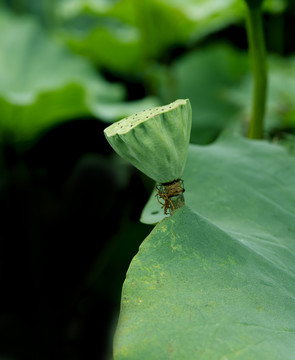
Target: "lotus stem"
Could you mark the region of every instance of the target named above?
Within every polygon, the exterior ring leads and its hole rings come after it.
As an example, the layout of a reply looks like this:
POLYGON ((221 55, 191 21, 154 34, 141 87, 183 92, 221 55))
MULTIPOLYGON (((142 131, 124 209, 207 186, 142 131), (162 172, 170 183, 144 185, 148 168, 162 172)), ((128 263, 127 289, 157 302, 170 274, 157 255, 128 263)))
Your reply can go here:
POLYGON ((258 139, 263 138, 264 128, 264 118, 266 105, 267 83, 267 66, 265 42, 263 28, 261 6, 252 8, 247 5, 247 32, 249 45, 249 49, 252 62, 252 66, 254 79, 254 92, 251 117, 249 129, 248 137, 252 139, 258 139))

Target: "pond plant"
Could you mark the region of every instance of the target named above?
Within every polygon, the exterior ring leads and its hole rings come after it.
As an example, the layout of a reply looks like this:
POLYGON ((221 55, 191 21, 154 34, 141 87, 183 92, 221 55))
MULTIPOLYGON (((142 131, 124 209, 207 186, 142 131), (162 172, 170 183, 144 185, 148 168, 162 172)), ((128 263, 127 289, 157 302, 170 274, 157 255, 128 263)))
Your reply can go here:
POLYGON ((295 181, 295 46, 294 42, 295 2, 291 0, 70 0, 64 1, 4 0, 0 6, 0 197, 1 228, 0 275, 1 280, 0 359, 121 359, 293 360, 295 352, 294 219, 295 181), (111 340, 120 304, 121 308, 112 348, 111 340))
POLYGON ((226 131, 210 146, 188 145, 191 126, 191 110, 189 100, 177 100, 171 104, 150 109, 119 121, 105 129, 105 136, 116 152, 158 183, 141 216, 141 222, 156 225, 150 234, 144 241, 131 263, 123 286, 120 316, 114 340, 114 360, 129 359, 247 359, 294 359, 295 347, 295 308, 294 263, 295 245, 294 241, 295 165, 294 158, 283 148, 263 140, 264 132, 263 120, 265 113, 267 82, 266 56, 261 13, 262 0, 246 0, 247 29, 254 81, 252 113, 249 124, 248 139, 226 131), (186 189, 184 204, 183 194, 186 189))

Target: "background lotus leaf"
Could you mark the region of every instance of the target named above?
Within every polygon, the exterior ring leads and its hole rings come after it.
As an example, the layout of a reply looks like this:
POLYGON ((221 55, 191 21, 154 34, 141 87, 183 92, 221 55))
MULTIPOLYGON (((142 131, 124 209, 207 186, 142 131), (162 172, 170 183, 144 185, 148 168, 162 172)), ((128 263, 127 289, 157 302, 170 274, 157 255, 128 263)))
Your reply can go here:
POLYGON ((122 100, 124 92, 121 86, 108 83, 96 73, 90 62, 71 53, 62 45, 52 40, 36 22, 29 18, 17 18, 1 13, 0 22, 0 108, 1 112, 0 129, 7 138, 15 140, 27 140, 32 138, 40 132, 70 118, 86 115, 99 115, 99 104, 107 105, 113 102, 122 100))

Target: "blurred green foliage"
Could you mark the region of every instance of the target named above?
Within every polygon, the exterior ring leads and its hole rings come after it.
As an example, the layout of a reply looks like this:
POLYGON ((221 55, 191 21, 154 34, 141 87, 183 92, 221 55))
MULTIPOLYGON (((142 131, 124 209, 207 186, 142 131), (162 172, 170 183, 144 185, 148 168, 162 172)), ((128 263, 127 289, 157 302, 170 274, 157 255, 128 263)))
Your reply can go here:
MULTIPOLYGON (((276 56, 269 57, 269 84, 268 93, 267 112, 266 116, 267 120, 266 125, 266 130, 269 132, 277 128, 281 128, 290 129, 294 128, 295 120, 295 103, 293 94, 295 89, 295 60, 294 56, 284 58, 276 56)), ((238 106, 240 110, 239 118, 248 118, 250 115, 252 78, 248 75, 244 77, 244 78, 241 84, 230 90, 227 95, 228 99, 238 106)))
MULTIPOLYGON (((199 45, 230 26, 242 26, 244 3, 239 0, 215 1, 159 1, 145 0, 140 2, 133 0, 107 1, 73 0, 49 2, 44 0, 37 5, 29 1, 19 1, 11 2, 10 8, 25 15, 18 18, 3 10, 0 19, 1 33, 0 44, 2 51, 0 66, 1 92, 1 132, 7 141, 30 140, 58 123, 81 116, 93 116, 108 122, 113 121, 145 108, 173 100, 178 97, 190 97, 195 106, 192 142, 205 143, 213 140, 223 128, 230 124, 237 106, 242 106, 224 95, 225 90, 237 88, 243 76, 247 77, 249 70, 246 55, 225 44, 220 46, 218 56, 225 57, 215 61, 215 53, 205 47, 200 53, 199 45), (131 93, 133 83, 141 85, 141 93, 131 93), (102 77, 105 73, 118 83, 112 85, 102 77), (79 55, 75 56, 67 47, 79 55), (126 99, 134 102, 124 103, 126 99), (34 16, 27 16, 26 12, 34 16)), ((285 0, 265 1, 265 10, 282 14, 288 4, 285 0)), ((235 38, 233 33, 228 40, 231 41, 235 38)))
POLYGON ((37 22, 29 18, 17 18, 9 14, 2 13, 0 19, 0 46, 1 50, 0 67, 0 104, 1 114, 0 125, 2 134, 12 140, 26 140, 35 136, 42 130, 54 125, 58 122, 82 115, 95 114, 99 109, 99 103, 106 104, 110 102, 119 102, 123 96, 123 90, 121 86, 108 83, 100 76, 95 71, 88 60, 74 55, 62 45, 52 40, 40 26, 37 22))

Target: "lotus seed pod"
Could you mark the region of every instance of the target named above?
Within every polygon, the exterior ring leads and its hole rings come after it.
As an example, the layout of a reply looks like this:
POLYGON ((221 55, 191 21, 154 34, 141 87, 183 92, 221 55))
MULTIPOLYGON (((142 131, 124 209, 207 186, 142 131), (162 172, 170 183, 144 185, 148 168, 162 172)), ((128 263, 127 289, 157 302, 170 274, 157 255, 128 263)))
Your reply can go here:
POLYGON ((115 151, 123 158, 127 160, 137 168, 154 180, 159 183, 168 183, 181 178, 183 173, 187 157, 189 144, 192 120, 192 113, 190 103, 188 99, 184 100, 180 99, 168 105, 153 108, 123 119, 106 128, 104 131, 106 138, 115 151))

